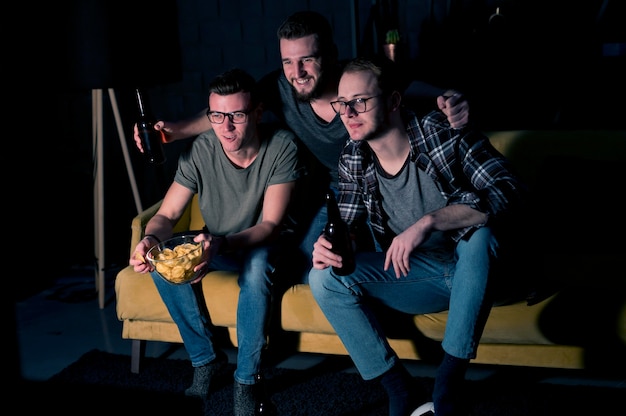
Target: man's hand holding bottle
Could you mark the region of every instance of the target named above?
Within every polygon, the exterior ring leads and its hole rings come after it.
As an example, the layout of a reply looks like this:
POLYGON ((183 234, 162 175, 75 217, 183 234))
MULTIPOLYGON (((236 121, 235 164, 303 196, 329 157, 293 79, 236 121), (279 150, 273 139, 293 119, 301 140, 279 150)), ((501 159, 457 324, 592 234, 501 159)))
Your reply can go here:
MULTIPOLYGON (((162 136, 164 143, 170 143, 179 140, 196 136, 212 128, 210 123, 204 111, 202 113, 191 119, 174 122, 159 120, 153 125, 155 130, 163 132, 162 136)), ((135 143, 140 152, 144 151, 141 141, 137 124, 135 124, 133 128, 133 135, 135 143)))

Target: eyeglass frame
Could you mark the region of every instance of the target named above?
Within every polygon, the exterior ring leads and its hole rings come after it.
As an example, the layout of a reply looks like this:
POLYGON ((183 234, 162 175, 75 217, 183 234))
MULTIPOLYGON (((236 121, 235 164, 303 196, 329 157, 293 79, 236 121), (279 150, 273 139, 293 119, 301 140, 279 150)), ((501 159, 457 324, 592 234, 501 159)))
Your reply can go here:
POLYGON ((239 111, 225 113, 225 112, 214 111, 209 109, 205 112, 207 117, 212 124, 223 124, 227 117, 233 124, 242 124, 248 122, 248 116, 251 112, 250 110, 246 111, 239 111), (223 116, 222 121, 218 122, 211 120, 211 114, 219 114, 223 116), (234 118, 235 114, 244 114, 245 116, 244 121, 235 121, 234 118))
POLYGON ((348 106, 353 111, 358 114, 363 113, 367 111, 367 101, 372 100, 370 99, 377 98, 383 96, 383 94, 379 94, 377 95, 365 98, 360 97, 349 101, 343 101, 339 100, 335 101, 331 101, 330 104, 333 109, 336 113, 340 115, 344 115, 348 106), (364 107, 363 111, 358 111, 354 108, 354 104, 359 101, 363 103, 364 107), (339 104, 340 106, 339 110, 335 109, 335 104, 339 104), (343 109, 343 112, 340 111, 343 109))

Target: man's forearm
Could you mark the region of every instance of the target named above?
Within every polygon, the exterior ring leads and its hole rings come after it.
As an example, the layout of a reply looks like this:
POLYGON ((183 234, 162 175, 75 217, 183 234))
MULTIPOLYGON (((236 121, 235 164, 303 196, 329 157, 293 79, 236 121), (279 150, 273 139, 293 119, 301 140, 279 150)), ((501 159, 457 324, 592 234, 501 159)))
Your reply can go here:
POLYGON ((455 204, 453 205, 449 205, 426 215, 430 229, 441 231, 446 231, 468 227, 487 223, 488 216, 487 214, 474 209, 467 205, 461 204, 455 204))
POLYGON ((178 140, 193 137, 212 129, 212 126, 206 115, 206 108, 204 110, 193 117, 185 120, 171 123, 170 128, 166 128, 166 133, 170 135, 173 140, 178 140))

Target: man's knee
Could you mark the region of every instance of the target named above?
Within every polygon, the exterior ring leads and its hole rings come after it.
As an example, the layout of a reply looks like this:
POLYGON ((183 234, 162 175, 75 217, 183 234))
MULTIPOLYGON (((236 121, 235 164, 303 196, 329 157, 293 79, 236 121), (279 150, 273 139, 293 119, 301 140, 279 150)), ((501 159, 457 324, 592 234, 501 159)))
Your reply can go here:
POLYGON ((457 245, 457 254, 483 253, 486 252, 493 256, 497 252, 498 246, 498 242, 496 237, 492 230, 488 227, 482 227, 475 230, 468 239, 461 240, 457 245))
POLYGON ((310 270, 308 278, 310 288, 313 295, 316 300, 323 299, 327 291, 327 281, 330 276, 328 272, 329 268, 320 270, 314 268, 310 270))

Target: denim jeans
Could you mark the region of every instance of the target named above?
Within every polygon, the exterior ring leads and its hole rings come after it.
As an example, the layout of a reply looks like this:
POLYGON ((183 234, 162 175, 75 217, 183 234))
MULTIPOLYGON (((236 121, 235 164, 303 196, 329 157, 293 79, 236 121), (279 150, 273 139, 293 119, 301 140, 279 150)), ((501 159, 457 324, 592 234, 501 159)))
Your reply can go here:
MULTIPOLYGON (((237 339, 238 343, 237 366, 234 376, 235 380, 242 384, 254 384, 255 380, 254 375, 261 372, 261 354, 266 345, 266 329, 269 318, 272 295, 273 256, 278 252, 276 247, 261 246, 247 251, 241 251, 233 254, 216 256, 209 265, 212 270, 234 271, 239 273, 238 283, 240 287, 237 314, 237 339)), ((187 352, 194 367, 205 365, 214 359, 216 355, 213 346, 208 316, 203 311, 203 306, 199 305, 197 296, 202 294, 199 289, 195 294, 193 286, 202 284, 173 285, 164 281, 153 272, 152 277, 162 298, 179 330, 187 352)))
POLYGON ((312 266, 312 256, 313 246, 323 231, 327 221, 327 209, 325 205, 322 205, 310 223, 304 235, 299 243, 298 249, 301 253, 302 263, 296 266, 300 271, 301 277, 299 283, 308 283, 308 278, 310 270, 312 266))
POLYGON ((491 302, 488 296, 488 285, 490 266, 496 255, 497 243, 489 228, 484 227, 475 231, 468 240, 459 242, 454 250, 435 252, 414 251, 410 258, 410 271, 408 276, 397 279, 392 266, 387 272, 383 270, 385 252, 356 253, 357 268, 354 273, 346 276, 335 275, 330 267, 322 270, 312 269, 309 276, 309 283, 314 297, 345 346, 361 376, 366 380, 373 379, 388 371, 399 359, 392 349, 376 316, 366 300, 372 300, 407 314, 425 314, 449 310, 442 347, 448 353, 459 358, 475 358, 478 343, 491 307, 491 302))
MULTIPOLYGON (((302 277, 295 283, 308 283, 309 275, 312 265, 312 256, 313 246, 323 231, 328 220, 327 206, 324 203, 319 209, 312 219, 298 244, 298 249, 301 254, 302 264, 297 265, 292 267, 292 269, 297 268, 302 270, 302 277)), ((372 234, 369 236, 376 251, 381 251, 379 245, 375 242, 372 234)), ((329 188, 334 192, 337 198, 338 190, 335 188, 329 188)), ((369 231, 371 234, 371 229, 369 231)))

